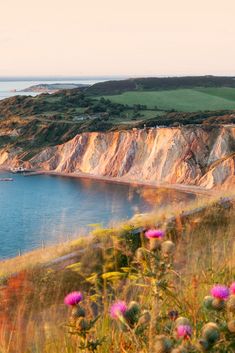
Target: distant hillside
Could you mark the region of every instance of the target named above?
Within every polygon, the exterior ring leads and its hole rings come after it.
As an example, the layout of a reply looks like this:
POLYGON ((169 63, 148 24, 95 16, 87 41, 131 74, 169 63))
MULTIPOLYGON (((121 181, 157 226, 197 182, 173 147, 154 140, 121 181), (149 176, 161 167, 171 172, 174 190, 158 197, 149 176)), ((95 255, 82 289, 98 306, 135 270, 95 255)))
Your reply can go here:
POLYGON ((227 77, 216 77, 207 76, 203 77, 161 78, 141 78, 129 80, 103 82, 84 89, 80 88, 61 90, 55 93, 44 93, 35 97, 27 96, 15 96, 0 101, 0 147, 21 148, 35 153, 42 148, 63 143, 71 139, 77 134, 85 132, 98 132, 126 130, 136 128, 163 126, 196 125, 210 125, 235 124, 235 78, 227 77), (199 85, 203 87, 182 88, 184 85, 199 85), (123 90, 122 94, 113 94, 117 88, 123 90), (100 94, 90 94, 95 91, 100 94), (101 94, 101 91, 109 94, 101 94), (181 87, 177 89, 172 87, 181 87))
POLYGON ((89 87, 89 85, 83 84, 65 83, 56 83, 52 84, 39 84, 28 87, 20 91, 23 92, 47 92, 60 90, 64 90, 78 88, 82 88, 89 87))
POLYGON ((183 88, 204 87, 235 87, 235 77, 211 76, 186 76, 184 77, 165 77, 161 78, 157 77, 139 78, 128 79, 124 80, 108 81, 95 84, 90 87, 85 91, 90 94, 100 95, 104 95, 119 94, 127 91, 156 90, 162 90, 183 88))

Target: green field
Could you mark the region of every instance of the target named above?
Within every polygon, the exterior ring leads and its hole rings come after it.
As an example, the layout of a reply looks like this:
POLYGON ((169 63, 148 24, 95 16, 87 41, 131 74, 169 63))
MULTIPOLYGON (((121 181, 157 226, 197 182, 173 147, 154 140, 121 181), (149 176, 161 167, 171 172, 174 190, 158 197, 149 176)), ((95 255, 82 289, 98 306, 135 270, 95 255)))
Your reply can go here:
POLYGON ((179 111, 190 112, 210 110, 212 111, 217 110, 231 110, 235 109, 235 88, 229 88, 223 87, 221 88, 205 88, 183 89, 156 91, 130 91, 120 94, 120 95, 104 96, 114 102, 131 105, 138 104, 145 104, 149 108, 154 108, 156 107, 161 110, 168 110, 173 109, 179 111))

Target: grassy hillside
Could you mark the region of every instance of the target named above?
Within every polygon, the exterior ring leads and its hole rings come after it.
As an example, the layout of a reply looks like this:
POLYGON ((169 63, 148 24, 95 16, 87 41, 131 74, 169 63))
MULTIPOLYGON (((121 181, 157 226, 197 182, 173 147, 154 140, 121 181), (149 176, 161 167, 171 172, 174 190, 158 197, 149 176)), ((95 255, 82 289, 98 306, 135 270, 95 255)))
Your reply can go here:
POLYGON ((158 91, 153 91, 149 92, 145 91, 131 91, 116 95, 112 95, 103 96, 107 99, 110 99, 112 102, 130 105, 141 104, 145 104, 148 108, 152 109, 156 108, 163 111, 166 110, 173 110, 187 112, 203 111, 208 110, 214 111, 228 109, 235 110, 235 88, 212 88, 214 89, 206 88, 196 88, 194 89, 181 89, 158 91))
POLYGON ((223 98, 227 100, 235 101, 235 89, 227 87, 214 88, 210 88, 206 87, 208 88, 197 88, 197 91, 210 95, 216 97, 223 98))
MULTIPOLYGON (((9 277, 1 277, 0 304, 0 353, 16 352, 27 353, 68 353, 93 352, 104 353, 108 352, 121 353, 194 353, 198 352, 232 353, 235 348, 235 340, 233 328, 234 317, 233 296, 228 300, 225 288, 225 299, 216 300, 208 296, 212 287, 218 284, 229 286, 235 278, 234 229, 234 203, 226 202, 211 204, 192 213, 169 209, 149 216, 137 216, 131 221, 119 227, 111 229, 96 229, 92 237, 83 244, 73 247, 73 256, 59 261, 49 263, 46 257, 46 266, 33 266, 29 257, 28 268, 24 262, 24 270, 9 277), (79 298, 80 303, 67 309, 63 302, 65 296, 72 291, 80 291, 79 298), (145 236, 145 231, 157 227, 164 230, 163 238, 152 240, 145 236), (205 326, 208 322, 213 322, 206 335, 205 326)), ((0 265, 0 273, 2 266, 13 265, 14 259, 0 265)), ((67 304, 72 304, 74 297, 65 299, 67 304)))
POLYGON ((184 77, 157 77, 135 78, 123 80, 109 81, 104 82, 95 84, 86 90, 89 94, 100 95, 115 94, 119 94, 123 93, 127 91, 145 91, 168 90, 181 89, 186 88, 205 87, 209 88, 224 87, 231 87, 235 88, 235 77, 209 76, 186 76, 184 77))
POLYGON ((173 110, 187 112, 204 111, 235 110, 235 78, 211 77, 206 77, 156 78, 150 78, 104 82, 96 84, 88 88, 80 89, 65 90, 52 94, 42 94, 35 97, 21 96, 17 96, 0 101, 0 118, 7 118, 13 116, 18 116, 26 118, 31 117, 39 117, 44 120, 49 119, 49 120, 78 122, 81 118, 86 120, 99 117, 104 120, 111 119, 119 121, 120 117, 124 121, 130 119, 147 118, 159 115, 173 110), (103 96, 109 98, 104 101, 103 96))

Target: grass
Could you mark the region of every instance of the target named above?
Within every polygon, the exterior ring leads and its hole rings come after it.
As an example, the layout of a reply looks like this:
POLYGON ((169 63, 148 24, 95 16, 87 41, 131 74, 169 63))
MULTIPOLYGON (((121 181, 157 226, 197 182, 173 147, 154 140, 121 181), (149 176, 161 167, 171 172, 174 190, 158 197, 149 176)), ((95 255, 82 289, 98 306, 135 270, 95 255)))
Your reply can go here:
POLYGON ((118 126, 122 124, 128 124, 130 128, 135 125, 135 124, 144 120, 145 119, 151 119, 153 118, 162 116, 164 113, 163 111, 149 110, 140 110, 135 118, 135 111, 134 113, 133 109, 128 109, 127 111, 122 113, 120 117, 111 117, 109 120, 109 121, 118 126))
MULTIPOLYGON (((209 312, 202 307, 203 297, 208 294, 212 285, 216 283, 229 284, 234 278, 235 273, 234 222, 235 208, 212 203, 207 208, 183 217, 180 210, 167 209, 151 215, 139 216, 116 228, 108 229, 96 228, 92 238, 79 245, 74 243, 73 251, 76 247, 83 250, 72 263, 55 263, 44 268, 40 265, 59 254, 49 251, 46 259, 39 261, 41 253, 33 253, 24 257, 20 269, 18 259, 9 260, 3 267, 15 264, 15 269, 19 270, 18 274, 11 276, 2 284, 0 294, 0 353, 16 352, 25 353, 76 353, 92 351, 87 348, 81 349, 82 344, 101 343, 97 348, 98 353, 112 352, 133 353, 164 352, 156 350, 157 335, 162 334, 172 339, 175 345, 181 345, 180 340, 175 340, 167 328, 171 323, 167 317, 168 310, 177 310, 180 315, 188 318, 193 328, 193 337, 191 343, 195 345, 201 333, 201 328, 204 323, 215 319, 219 326, 221 321, 229 319, 227 312, 209 312), (159 253, 153 253, 150 263, 143 259, 137 262, 136 251, 140 246, 148 251, 148 242, 140 231, 133 232, 141 227, 150 228, 156 226, 166 228, 166 238, 173 241, 176 245, 173 263, 171 258, 162 258, 163 263, 158 261, 159 253), (137 330, 136 324, 127 327, 125 322, 110 319, 109 306, 116 300, 123 300, 127 302, 136 301, 142 313, 146 310, 150 315, 150 320, 142 330, 137 330), (72 290, 83 291, 84 299, 81 305, 86 311, 86 319, 70 317, 71 312, 67 310, 63 304, 63 297, 72 290), (95 323, 91 322, 84 328, 98 313, 100 315, 95 323), (176 216, 170 223, 165 220, 172 215, 176 216), (68 331, 75 331, 73 335, 68 331)), ((233 348, 228 348, 233 339, 223 330, 219 347, 211 348, 210 352, 233 353, 233 348)))
POLYGON ((233 103, 235 100, 235 89, 233 88, 223 87, 219 87, 221 88, 198 88, 197 91, 203 93, 216 97, 223 98, 227 100, 231 100, 233 103))
POLYGON ((181 89, 158 91, 142 91, 126 92, 118 95, 104 96, 104 98, 108 98, 113 102, 131 105, 138 104, 143 104, 152 109, 156 107, 161 110, 169 110, 173 109, 179 111, 186 112, 190 112, 210 110, 213 111, 227 109, 235 109, 235 88, 196 88, 192 89, 181 89))
POLYGON ((0 262, 0 279, 3 279, 15 274, 16 272, 23 271, 33 268, 37 266, 43 266, 62 256, 69 254, 76 250, 77 251, 84 246, 84 241, 87 245, 88 239, 82 237, 77 239, 66 242, 56 245, 40 249, 35 250, 21 255, 14 258, 7 259, 0 262))

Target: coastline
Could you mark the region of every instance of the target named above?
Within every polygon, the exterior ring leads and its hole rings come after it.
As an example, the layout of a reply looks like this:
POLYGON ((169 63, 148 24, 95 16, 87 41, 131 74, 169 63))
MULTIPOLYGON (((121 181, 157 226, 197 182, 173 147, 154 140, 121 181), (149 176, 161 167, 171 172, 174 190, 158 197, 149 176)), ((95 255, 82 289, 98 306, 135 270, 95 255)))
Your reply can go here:
POLYGON ((39 175, 45 175, 65 177, 73 178, 88 179, 102 181, 119 184, 124 184, 131 185, 135 187, 146 187, 164 189, 170 189, 198 195, 203 195, 211 197, 215 196, 215 192, 211 190, 206 189, 202 187, 193 185, 177 184, 168 184, 164 183, 160 184, 155 182, 151 182, 139 180, 133 180, 115 177, 111 177, 105 176, 95 175, 87 173, 75 173, 59 172, 51 170, 52 171, 44 170, 39 170, 34 172, 26 174, 27 177, 39 175))

